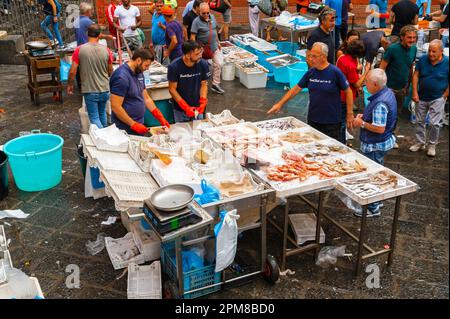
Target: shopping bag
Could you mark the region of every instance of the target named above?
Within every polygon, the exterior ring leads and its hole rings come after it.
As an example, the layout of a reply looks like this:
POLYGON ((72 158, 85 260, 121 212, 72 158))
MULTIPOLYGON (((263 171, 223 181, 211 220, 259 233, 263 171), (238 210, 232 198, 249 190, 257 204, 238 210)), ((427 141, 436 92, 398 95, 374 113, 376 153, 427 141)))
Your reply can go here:
POLYGON ((235 209, 229 212, 223 211, 219 213, 221 220, 218 224, 215 225, 214 230, 216 238, 216 259, 215 272, 219 272, 223 270, 229 266, 234 260, 237 248, 237 243, 238 231, 237 220, 241 216, 237 215, 237 210, 235 209))

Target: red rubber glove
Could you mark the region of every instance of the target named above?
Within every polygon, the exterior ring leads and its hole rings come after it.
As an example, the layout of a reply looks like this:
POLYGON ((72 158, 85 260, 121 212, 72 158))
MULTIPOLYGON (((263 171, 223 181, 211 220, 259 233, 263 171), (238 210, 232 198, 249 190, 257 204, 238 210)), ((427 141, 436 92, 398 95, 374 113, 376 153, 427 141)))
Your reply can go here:
POLYGON ((149 131, 149 128, 148 128, 144 125, 140 123, 136 122, 130 127, 130 128, 135 132, 139 134, 143 135, 149 131))
POLYGON ((206 106, 208 102, 207 98, 203 97, 200 97, 199 102, 199 106, 198 110, 199 114, 203 114, 205 110, 206 106))
POLYGON ((165 118, 161 112, 158 108, 156 108, 151 111, 151 112, 154 117, 160 122, 161 126, 166 126, 164 127, 170 128, 170 124, 169 123, 165 118))
POLYGON ((180 107, 182 109, 183 109, 188 117, 194 117, 195 115, 194 108, 189 105, 184 99, 180 99, 177 103, 180 107))

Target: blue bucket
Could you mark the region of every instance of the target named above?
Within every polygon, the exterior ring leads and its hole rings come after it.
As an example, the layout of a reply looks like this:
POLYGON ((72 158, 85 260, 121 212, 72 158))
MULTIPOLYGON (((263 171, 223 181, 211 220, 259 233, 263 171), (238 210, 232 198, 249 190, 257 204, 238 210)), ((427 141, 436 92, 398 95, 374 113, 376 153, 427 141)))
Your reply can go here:
POLYGON ((368 91, 366 86, 363 87, 364 100, 364 104, 366 108, 369 103, 369 100, 368 99, 371 95, 368 91))
POLYGON ((7 154, 12 173, 17 186, 20 190, 30 192, 46 190, 51 188, 59 184, 62 178, 62 148, 64 141, 60 136, 52 134, 32 134, 19 137, 7 142, 4 146, 4 152, 7 154))
POLYGON ((291 88, 298 84, 298 83, 308 70, 308 66, 306 62, 300 62, 298 63, 287 67, 289 80, 290 88, 291 88))
MULTIPOLYGON (((167 99, 168 100, 163 100, 155 101, 155 106, 159 109, 166 119, 170 124, 174 123, 174 116, 172 104, 168 101, 171 101, 167 99)), ((161 125, 158 120, 154 117, 150 111, 146 108, 144 118, 144 124, 149 127, 153 127, 161 125)))

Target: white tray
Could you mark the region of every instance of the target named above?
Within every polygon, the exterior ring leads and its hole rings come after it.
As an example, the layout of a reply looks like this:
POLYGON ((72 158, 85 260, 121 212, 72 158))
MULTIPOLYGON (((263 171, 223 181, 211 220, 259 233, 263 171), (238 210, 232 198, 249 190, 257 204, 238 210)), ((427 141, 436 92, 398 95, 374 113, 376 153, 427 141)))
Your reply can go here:
POLYGON ((263 121, 255 122, 254 124, 260 129, 267 132, 287 132, 293 129, 298 128, 307 127, 307 124, 301 121, 294 117, 290 116, 288 117, 279 118, 263 121), (271 123, 278 122, 280 121, 285 121, 294 126, 294 128, 286 130, 275 129, 271 129, 265 128, 265 126, 270 124, 271 123))
POLYGON ((417 191, 418 185, 404 177, 387 168, 383 168, 367 173, 362 173, 355 175, 343 177, 339 178, 336 183, 336 189, 349 197, 361 205, 366 205, 371 203, 388 199, 396 197, 417 191), (372 196, 366 197, 362 197, 356 194, 351 190, 348 187, 344 182, 345 180, 356 177, 362 177, 374 174, 381 171, 386 171, 390 174, 396 176, 398 180, 398 185, 396 188, 379 193, 372 196))

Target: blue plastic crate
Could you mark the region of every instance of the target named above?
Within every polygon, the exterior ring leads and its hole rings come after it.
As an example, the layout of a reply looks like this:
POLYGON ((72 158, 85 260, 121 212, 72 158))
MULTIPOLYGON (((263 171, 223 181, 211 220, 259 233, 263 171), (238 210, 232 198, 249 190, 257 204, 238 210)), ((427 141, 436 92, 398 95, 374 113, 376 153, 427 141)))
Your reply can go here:
MULTIPOLYGON (((200 268, 183 273, 184 291, 188 291, 205 287, 213 284, 217 284, 221 282, 221 272, 215 273, 215 264, 211 264, 200 268)), ((173 243, 163 244, 161 246, 161 260, 162 268, 165 273, 174 283, 178 283, 176 266, 175 261, 175 257, 174 244, 173 243)), ((221 286, 216 286, 197 291, 192 293, 184 294, 181 298, 188 299, 197 298, 220 290, 221 286)))

